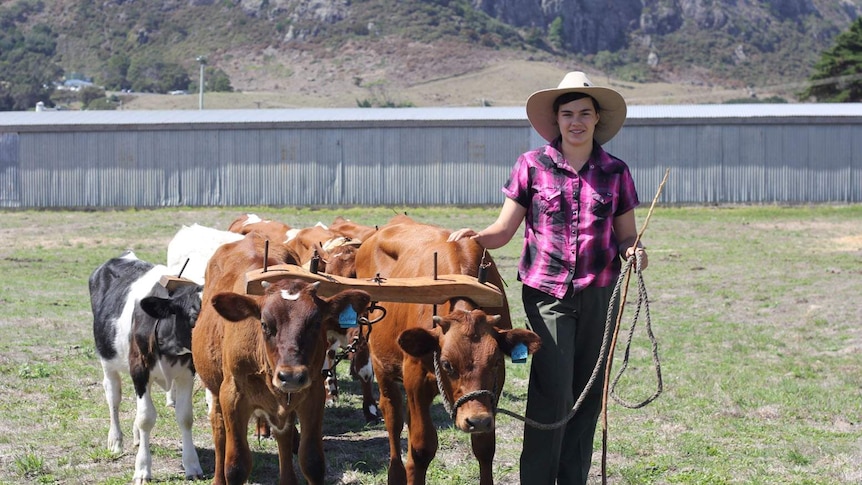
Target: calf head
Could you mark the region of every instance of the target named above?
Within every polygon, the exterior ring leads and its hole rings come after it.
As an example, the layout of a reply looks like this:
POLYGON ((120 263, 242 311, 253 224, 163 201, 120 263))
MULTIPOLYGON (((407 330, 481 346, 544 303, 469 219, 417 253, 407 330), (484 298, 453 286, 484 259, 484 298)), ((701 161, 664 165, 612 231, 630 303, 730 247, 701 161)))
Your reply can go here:
POLYGON ((225 319, 236 322, 251 318, 258 320, 261 326, 260 337, 271 374, 271 385, 282 393, 292 393, 302 391, 319 380, 326 348, 326 331, 338 328, 338 316, 350 305, 357 314, 364 312, 370 301, 370 294, 359 290, 347 290, 328 298, 322 298, 317 295, 318 283, 311 284, 298 280, 284 279, 265 285, 264 296, 254 297, 233 293, 219 293, 212 298, 213 307, 225 319))
POLYGON ((504 355, 511 355, 512 349, 519 343, 525 344, 530 355, 540 348, 540 337, 531 331, 523 329, 498 330, 495 325, 500 319, 500 315, 487 315, 481 310, 466 311, 458 309, 443 317, 433 316, 435 327, 431 330, 416 327, 406 330, 399 335, 398 344, 408 355, 426 360, 429 356, 439 361, 433 365, 439 368, 440 386, 446 395, 440 397, 453 404, 452 418, 457 428, 468 433, 493 432, 497 401, 504 384, 504 355))
MULTIPOLYGON (((135 309, 135 318, 134 337, 140 343, 147 342, 146 346, 141 345, 141 349, 156 347, 161 355, 172 357, 180 357, 186 355, 191 355, 191 335, 201 308, 201 300, 202 286, 193 284, 179 286, 166 296, 158 295, 145 297, 140 302, 140 309, 135 309), (138 312, 142 312, 151 318, 146 318, 138 312)), ((167 291, 158 286, 158 290, 167 291)))
POLYGON ((325 245, 315 244, 315 248, 321 256, 323 264, 319 267, 320 271, 339 276, 354 278, 356 277, 356 253, 358 248, 358 244, 352 243, 350 239, 340 238, 335 244, 325 245))

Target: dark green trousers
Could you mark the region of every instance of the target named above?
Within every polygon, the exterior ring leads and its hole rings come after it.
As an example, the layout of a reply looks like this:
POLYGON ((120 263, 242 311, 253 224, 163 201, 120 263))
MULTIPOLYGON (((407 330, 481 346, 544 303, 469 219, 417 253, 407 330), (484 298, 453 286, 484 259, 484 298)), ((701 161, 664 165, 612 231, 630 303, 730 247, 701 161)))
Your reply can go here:
MULTIPOLYGON (((558 422, 569 414, 593 373, 601 349, 613 287, 587 289, 560 299, 524 285, 522 297, 530 329, 542 337, 542 347, 532 358, 526 416, 535 421, 548 424, 558 422)), ((552 430, 540 430, 525 424, 523 448, 520 463, 521 485, 563 485, 586 484, 591 463, 595 430, 600 413, 604 375, 604 365, 579 410, 567 424, 552 430)), ((611 324, 617 319, 614 312, 611 324)))

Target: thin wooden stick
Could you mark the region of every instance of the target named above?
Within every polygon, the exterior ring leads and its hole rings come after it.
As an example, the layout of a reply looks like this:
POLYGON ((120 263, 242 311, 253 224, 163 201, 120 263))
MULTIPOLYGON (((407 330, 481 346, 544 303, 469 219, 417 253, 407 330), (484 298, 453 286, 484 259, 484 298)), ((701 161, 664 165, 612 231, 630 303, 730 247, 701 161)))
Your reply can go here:
MULTIPOLYGON (((607 485, 607 438, 608 434, 607 415, 609 380, 613 357, 626 300, 629 283, 631 275, 631 271, 627 272, 625 282, 623 287, 613 335, 608 354, 603 385, 602 410, 601 409, 602 423, 602 458, 601 460, 602 484, 607 485)), ((637 248, 642 236, 646 230, 658 199, 662 192, 669 175, 670 168, 667 168, 653 200, 641 230, 638 234, 634 243, 633 247, 637 248)))

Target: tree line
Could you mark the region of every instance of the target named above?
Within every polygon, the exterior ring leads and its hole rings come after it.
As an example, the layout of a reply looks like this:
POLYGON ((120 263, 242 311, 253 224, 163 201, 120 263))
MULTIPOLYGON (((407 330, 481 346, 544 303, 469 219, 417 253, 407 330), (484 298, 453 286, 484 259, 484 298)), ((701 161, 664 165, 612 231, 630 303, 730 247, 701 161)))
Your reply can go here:
MULTIPOLYGON (((63 67, 56 62, 57 48, 57 35, 49 24, 38 23, 25 31, 22 27, 30 17, 41 12, 45 6, 40 0, 20 0, 7 7, 0 8, 0 111, 20 111, 32 109, 40 100, 47 106, 53 106, 56 90, 65 73, 63 67)), ((86 109, 111 109, 111 103, 106 101, 105 90, 157 93, 167 93, 173 91, 199 91, 198 76, 191 77, 186 67, 178 63, 170 61, 151 51, 131 55, 115 54, 107 60, 102 71, 94 80, 98 88, 87 87, 79 91, 78 99, 86 109)), ((222 69, 206 66, 205 71, 204 91, 226 92, 233 91, 228 75, 222 69)), ((197 65, 193 72, 197 75, 197 65)))

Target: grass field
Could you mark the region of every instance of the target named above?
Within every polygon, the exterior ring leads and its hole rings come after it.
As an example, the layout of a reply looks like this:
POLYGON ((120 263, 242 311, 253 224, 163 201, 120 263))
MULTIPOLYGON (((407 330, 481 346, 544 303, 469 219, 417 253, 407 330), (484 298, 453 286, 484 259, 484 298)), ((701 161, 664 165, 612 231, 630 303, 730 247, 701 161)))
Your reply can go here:
MULTIPOLYGON (((617 484, 862 484, 862 206, 857 206, 657 208, 644 238, 650 254, 650 266, 644 273, 664 381, 664 394, 646 408, 631 411, 612 402, 609 408, 608 483, 617 484)), ((135 461, 130 437, 135 405, 129 379, 124 380, 122 419, 127 440, 124 454, 114 456, 105 449, 108 421, 100 368, 93 346, 86 278, 97 265, 131 247, 142 259, 164 263, 168 242, 181 225, 196 223, 224 229, 236 216, 250 211, 300 227, 342 215, 367 225, 382 224, 396 212, 390 208, 299 209, 291 208, 174 209, 105 211, 0 211, 0 484, 129 484, 135 461)), ((384 426, 364 426, 356 390, 341 367, 344 401, 327 412, 324 443, 328 462, 327 484, 385 484, 387 449, 384 426)), ((438 399, 433 410, 442 445, 429 471, 430 484, 476 484, 478 473, 466 436, 454 431, 438 399)), ((158 391, 159 416, 153 440, 156 483, 183 484, 177 426, 158 391)), ((651 395, 656 385, 642 313, 628 369, 617 389, 622 398, 636 401, 651 395)), ((497 420, 498 447, 494 474, 498 484, 518 484, 518 461, 523 423, 502 414, 497 420)), ((454 229, 465 226, 481 228, 496 217, 496 208, 446 208, 407 208, 412 218, 454 229)), ((503 275, 516 326, 523 326, 520 287, 514 276, 520 247, 515 241, 492 253, 503 275)), ((529 365, 510 364, 501 407, 523 414, 529 365)), ((196 393, 195 439, 205 472, 213 472, 212 440, 201 389, 196 393)), ((274 484, 277 468, 274 442, 253 442, 255 465, 251 483, 274 484)), ((592 481, 599 483, 601 439, 597 434, 592 481)), ((628 309, 633 308, 638 288, 630 286, 628 309)), ((618 346, 613 369, 621 367, 622 350, 618 346)), ((624 338, 632 314, 627 312, 621 333, 624 338)), ((647 210, 637 211, 641 224, 647 210)))

